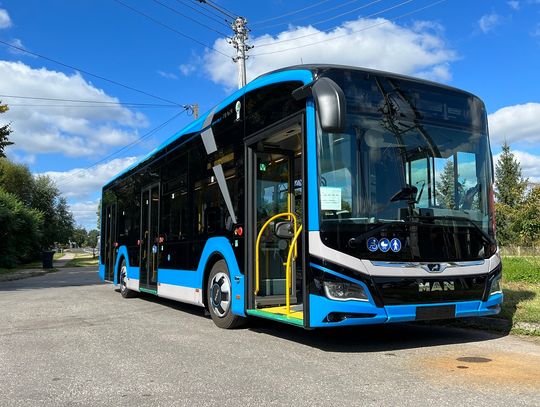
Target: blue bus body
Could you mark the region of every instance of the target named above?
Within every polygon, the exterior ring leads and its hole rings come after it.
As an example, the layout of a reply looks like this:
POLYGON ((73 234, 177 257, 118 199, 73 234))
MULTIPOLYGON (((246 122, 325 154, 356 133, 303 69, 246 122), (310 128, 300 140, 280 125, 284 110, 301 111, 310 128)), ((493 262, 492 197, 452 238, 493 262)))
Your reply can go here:
MULTIPOLYGON (((492 164, 485 122, 478 124, 481 113, 461 107, 461 98, 484 108, 472 95, 436 84, 368 70, 322 66, 299 66, 260 76, 108 182, 103 189, 102 229, 99 276, 127 292, 148 292, 158 296, 210 308, 215 322, 256 316, 310 328, 492 315, 499 312, 503 297, 499 284, 503 265, 492 237, 492 164), (323 77, 330 77, 338 92, 338 103, 346 103, 348 128, 324 130, 320 120, 327 91, 310 89, 323 77), (293 212, 295 216, 281 216, 284 221, 299 234, 298 243, 292 248, 292 238, 262 230, 263 223, 273 215, 293 212), (442 186, 446 166, 455 172, 455 185, 445 197, 442 186), (185 182, 166 175, 187 159, 185 182), (275 106, 265 92, 269 89, 292 99, 275 106), (385 191, 381 186, 398 177, 408 189, 385 191), (466 148, 449 145, 449 136, 472 140, 466 148), (291 87, 307 89, 304 96, 290 97, 291 87), (224 260, 228 272, 222 275, 212 267, 224 260), (209 161, 196 170, 192 165, 206 154, 209 161), (155 178, 140 182, 132 179, 146 177, 149 172, 160 173, 155 178), (427 104, 411 98, 424 92, 427 104), (387 163, 394 160, 387 150, 396 150, 396 165, 387 163), (288 254, 295 266, 284 270, 288 254), (384 171, 395 175, 374 181, 384 171), (365 102, 369 109, 358 103, 371 97, 378 102, 365 102), (224 139, 238 137, 224 149, 224 139), (447 95, 448 105, 442 96, 433 97, 433 91, 447 95), (348 83, 362 83, 351 92, 348 83), (471 218, 465 222, 457 216, 464 213, 471 218), (285 91, 279 90, 283 83, 292 85, 285 91), (127 193, 132 194, 130 202, 122 202, 127 193)), ((278 220, 268 224, 277 232, 278 220)))

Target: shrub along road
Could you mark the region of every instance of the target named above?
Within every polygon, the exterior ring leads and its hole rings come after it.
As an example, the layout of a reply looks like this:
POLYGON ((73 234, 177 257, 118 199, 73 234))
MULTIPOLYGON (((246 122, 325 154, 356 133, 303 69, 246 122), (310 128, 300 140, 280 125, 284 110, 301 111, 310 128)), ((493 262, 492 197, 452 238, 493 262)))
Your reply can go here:
POLYGON ((55 273, 23 280, 0 283, 0 398, 2 406, 69 405, 178 405, 193 406, 284 405, 307 406, 349 405, 406 406, 431 405, 446 406, 467 405, 482 406, 505 405, 520 406, 535 405, 540 398, 540 345, 530 339, 445 327, 416 324, 379 326, 350 329, 309 331, 264 321, 253 321, 247 329, 228 331, 217 329, 201 309, 147 296, 125 300, 108 285, 99 283, 95 268, 64 268, 55 273))

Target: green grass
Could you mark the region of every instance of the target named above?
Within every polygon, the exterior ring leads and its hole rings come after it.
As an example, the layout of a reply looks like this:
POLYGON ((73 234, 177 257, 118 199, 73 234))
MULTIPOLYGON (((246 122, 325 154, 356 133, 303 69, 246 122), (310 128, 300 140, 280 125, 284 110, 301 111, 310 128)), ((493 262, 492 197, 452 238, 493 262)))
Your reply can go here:
POLYGON ((507 282, 503 284, 504 300, 503 306, 499 317, 515 322, 540 323, 540 284, 536 283, 518 282, 507 282))
POLYGON ((503 278, 505 282, 517 282, 540 283, 540 257, 505 257, 503 260, 503 278))
POLYGON ((66 265, 66 267, 76 267, 97 266, 98 264, 98 255, 94 259, 92 255, 92 254, 81 253, 77 253, 75 258, 69 261, 66 265))
MULTIPOLYGON (((42 267, 42 259, 38 259, 31 262, 23 264, 20 264, 13 268, 5 269, 7 268, 0 268, 0 274, 5 274, 15 272, 22 269, 41 269, 42 267)), ((64 253, 60 253, 56 252, 55 254, 54 252, 54 260, 56 260, 64 256, 64 253)))
POLYGON ((466 319, 459 321, 459 325, 465 325, 483 329, 494 330, 509 330, 513 333, 540 336, 540 257, 503 257, 503 280, 502 285, 504 296, 504 300, 500 314, 494 317, 497 319, 507 321, 507 325, 489 324, 490 318, 481 321, 473 318, 472 320, 466 319), (521 324, 532 324, 533 329, 523 329, 521 324))

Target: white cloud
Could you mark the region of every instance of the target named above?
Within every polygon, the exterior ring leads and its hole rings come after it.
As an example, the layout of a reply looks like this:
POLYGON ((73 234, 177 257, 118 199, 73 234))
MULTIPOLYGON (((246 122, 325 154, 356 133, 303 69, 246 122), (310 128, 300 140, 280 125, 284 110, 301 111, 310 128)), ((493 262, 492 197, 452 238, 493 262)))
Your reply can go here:
POLYGON ((12 22, 7 10, 3 9, 0 9, 0 29, 4 29, 8 28, 12 26, 12 22))
POLYGON ((178 76, 176 74, 167 72, 160 70, 157 71, 157 72, 159 76, 160 76, 167 79, 174 79, 174 80, 178 79, 178 76))
POLYGON ((505 140, 511 145, 515 143, 524 144, 540 143, 540 120, 537 119, 540 117, 540 103, 527 103, 525 104, 510 106, 502 108, 488 116, 491 140, 498 144, 502 144, 505 140))
MULTIPOLYGON (((17 49, 9 47, 7 51, 11 54, 14 55, 24 55, 25 57, 36 58, 34 55, 26 53, 17 49)), ((20 48, 27 49, 24 45, 20 39, 16 38, 13 39, 8 41, 10 44, 16 47, 20 48)))
POLYGON ((487 33, 492 30, 498 25, 500 24, 500 16, 495 13, 490 13, 492 14, 487 14, 481 17, 479 21, 478 22, 480 28, 483 33, 487 33))
POLYGON ((94 201, 83 201, 74 203, 69 205, 71 211, 74 217, 75 223, 84 227, 88 230, 97 229, 97 212, 99 203, 99 199, 98 199, 94 201))
MULTIPOLYGON (((516 150, 511 149, 511 151, 516 159, 520 163, 522 171, 522 176, 525 178, 529 178, 529 181, 535 183, 540 183, 540 156, 529 153, 524 151, 516 150)), ((501 153, 495 155, 494 158, 495 163, 498 163, 501 153)))
MULTIPOLYGON (((249 43, 255 46, 250 52, 251 56, 246 62, 248 81, 268 71, 291 65, 303 63, 330 63, 359 66, 425 77, 437 80, 448 81, 451 77, 449 63, 457 58, 456 52, 448 48, 440 34, 442 27, 438 24, 424 21, 418 22, 409 28, 398 25, 385 19, 360 19, 349 21, 329 32, 323 32, 311 26, 299 27, 291 27, 275 36, 266 34, 252 39, 249 43), (262 54, 289 49, 288 51, 264 55, 262 54)), ((214 82, 222 84, 229 90, 235 89, 237 82, 236 65, 229 61, 225 61, 223 56, 214 51, 208 51, 203 58, 202 65, 214 82)), ((230 55, 230 46, 225 38, 220 38, 214 44, 214 49, 230 55)))
POLYGON ((185 76, 187 76, 194 72, 196 70, 196 66, 192 64, 183 64, 179 66, 179 68, 180 72, 185 76))
POLYGON ((70 210, 73 213, 76 224, 84 226, 88 229, 92 229, 96 227, 97 217, 96 213, 98 200, 94 200, 95 196, 100 193, 102 186, 119 173, 138 160, 138 157, 127 157, 123 158, 117 158, 88 169, 82 168, 75 168, 65 172, 55 171, 50 171, 33 175, 47 175, 53 179, 63 195, 68 199, 70 210))
POLYGON ((520 9, 520 5, 519 1, 513 0, 509 1, 507 1, 507 4, 514 10, 518 10, 520 9))
POLYGON ((52 178, 56 183, 63 195, 70 199, 78 201, 92 198, 95 193, 100 191, 103 185, 119 173, 136 161, 138 157, 128 157, 124 158, 117 158, 105 163, 103 163, 89 169, 79 168, 75 168, 65 172, 53 171, 45 172, 37 175, 46 175, 52 178))
POLYGON ((16 144, 10 147, 8 154, 24 152, 31 154, 48 153, 61 153, 67 156, 92 156, 112 146, 127 144, 138 137, 137 128, 147 126, 147 120, 144 115, 121 106, 117 98, 108 95, 88 82, 78 73, 70 75, 44 68, 35 69, 21 62, 0 61, 0 78, 2 78, 2 94, 6 95, 40 97, 75 100, 86 100, 109 103, 106 107, 96 107, 90 103, 73 103, 57 101, 18 99, 3 97, 3 101, 12 107, 3 117, 12 123, 13 134, 9 138, 16 144))

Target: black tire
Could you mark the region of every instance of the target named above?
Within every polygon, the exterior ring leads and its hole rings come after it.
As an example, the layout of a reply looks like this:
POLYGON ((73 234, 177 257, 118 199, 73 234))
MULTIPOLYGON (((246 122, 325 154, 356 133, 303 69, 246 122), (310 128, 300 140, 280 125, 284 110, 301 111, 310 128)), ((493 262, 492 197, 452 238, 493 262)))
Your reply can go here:
POLYGON ((231 309, 232 305, 232 286, 227 265, 224 260, 218 260, 213 266, 210 272, 207 282, 207 288, 206 292, 208 309, 214 323, 219 327, 225 329, 231 329, 239 327, 245 323, 245 319, 233 314, 231 309))
POLYGON ((125 260, 122 260, 120 267, 119 276, 119 278, 120 292, 123 298, 131 298, 135 297, 137 293, 134 291, 127 288, 126 282, 127 274, 127 268, 125 260))

